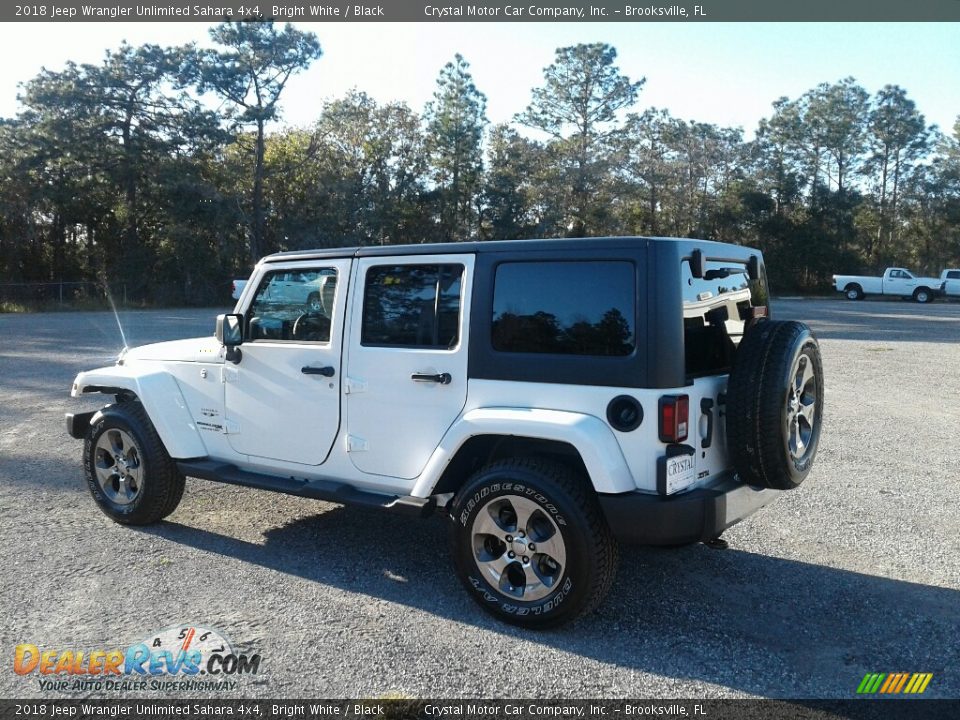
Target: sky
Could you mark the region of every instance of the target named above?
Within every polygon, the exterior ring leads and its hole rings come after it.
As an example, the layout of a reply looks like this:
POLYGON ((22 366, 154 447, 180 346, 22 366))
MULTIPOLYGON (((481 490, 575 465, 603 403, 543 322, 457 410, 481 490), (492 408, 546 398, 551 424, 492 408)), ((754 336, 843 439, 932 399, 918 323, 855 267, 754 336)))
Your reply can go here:
MULTIPOLYGON (((470 63, 476 85, 487 97, 487 113, 491 123, 508 122, 530 102, 530 90, 542 82, 542 69, 553 61, 555 48, 586 42, 608 42, 618 50, 617 66, 632 79, 647 78, 635 109, 666 108, 676 117, 744 129, 749 138, 761 118, 770 116, 772 102, 783 95, 793 99, 822 82, 834 82, 851 75, 872 94, 888 83, 902 86, 929 122, 949 132, 960 113, 960 23, 511 23, 297 23, 318 36, 324 56, 290 82, 282 99, 284 125, 307 126, 316 119, 324 100, 343 96, 351 88, 361 89, 379 101, 403 100, 418 111, 431 97, 440 68, 458 52, 470 63)), ((209 44, 206 23, 0 23, 0 117, 11 117, 18 112, 17 86, 45 68, 57 70, 67 61, 99 62, 105 51, 122 43, 173 45, 189 42, 209 44)))

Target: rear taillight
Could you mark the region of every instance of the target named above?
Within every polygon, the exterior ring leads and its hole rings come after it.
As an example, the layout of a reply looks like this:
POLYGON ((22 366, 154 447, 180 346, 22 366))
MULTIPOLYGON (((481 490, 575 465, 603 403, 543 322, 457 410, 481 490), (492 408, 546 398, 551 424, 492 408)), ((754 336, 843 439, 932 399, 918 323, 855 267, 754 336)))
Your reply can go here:
POLYGON ((659 401, 659 414, 660 418, 659 431, 659 438, 662 443, 679 443, 685 441, 688 436, 689 412, 689 397, 685 395, 673 395, 661 397, 659 401))

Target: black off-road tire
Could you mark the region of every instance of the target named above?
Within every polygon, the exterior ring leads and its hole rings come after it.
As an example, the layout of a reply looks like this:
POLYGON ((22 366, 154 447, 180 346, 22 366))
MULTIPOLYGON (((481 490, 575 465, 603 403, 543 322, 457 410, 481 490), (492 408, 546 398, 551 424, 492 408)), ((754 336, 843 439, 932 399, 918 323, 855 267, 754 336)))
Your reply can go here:
POLYGON ((738 347, 728 385, 726 415, 726 430, 728 449, 732 462, 742 480, 752 486, 788 490, 798 487, 809 473, 817 452, 823 413, 823 371, 818 342, 808 327, 798 321, 759 321, 748 330, 738 347), (801 427, 801 435, 807 434, 801 453, 791 443, 791 430, 796 413, 791 413, 792 397, 798 397, 796 407, 813 405, 813 418, 801 427), (791 384, 796 387, 799 376, 809 367, 811 379, 804 384, 804 393, 791 393, 791 384))
MULTIPOLYGON (((492 463, 474 474, 457 494, 452 504, 451 548, 457 574, 471 596, 484 609, 502 621, 529 628, 540 629, 559 625, 596 608, 610 589, 616 571, 619 549, 588 480, 558 462, 539 458, 510 458, 492 463), (482 570, 474 542, 474 525, 481 513, 499 503, 510 503, 510 498, 521 498, 537 507, 531 517, 534 524, 548 518, 559 533, 566 551, 566 562, 547 594, 529 602, 503 593, 482 570)), ((533 555, 531 561, 543 560, 547 556, 533 555)))
POLYGON ((106 407, 96 416, 84 440, 84 455, 83 460, 86 483, 97 505, 108 517, 121 524, 144 525, 156 522, 171 514, 177 507, 184 492, 185 478, 169 455, 141 403, 134 401, 128 401, 106 407), (122 431, 133 441, 139 461, 142 465, 141 482, 138 492, 131 502, 123 504, 109 498, 100 483, 95 465, 97 461, 97 444, 101 437, 112 430, 122 431))

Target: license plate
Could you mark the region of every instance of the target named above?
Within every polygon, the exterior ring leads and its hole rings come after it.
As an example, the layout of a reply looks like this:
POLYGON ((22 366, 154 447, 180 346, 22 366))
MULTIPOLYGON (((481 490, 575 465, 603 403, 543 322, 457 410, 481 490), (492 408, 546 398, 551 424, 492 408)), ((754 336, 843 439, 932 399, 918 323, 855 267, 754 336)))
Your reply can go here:
POLYGON ((665 473, 666 494, 672 494, 691 486, 696 480, 695 454, 683 454, 666 458, 665 473))

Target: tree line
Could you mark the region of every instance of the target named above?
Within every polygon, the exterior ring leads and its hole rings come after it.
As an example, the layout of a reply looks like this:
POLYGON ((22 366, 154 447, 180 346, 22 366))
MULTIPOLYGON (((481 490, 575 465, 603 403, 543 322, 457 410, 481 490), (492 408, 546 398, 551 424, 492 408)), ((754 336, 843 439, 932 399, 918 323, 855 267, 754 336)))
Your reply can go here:
POLYGON ((931 272, 960 264, 960 119, 949 134, 929 125, 903 88, 890 84, 872 95, 851 78, 818 85, 797 98, 778 98, 749 141, 741 129, 676 118, 667 109, 640 109, 645 78, 630 79, 617 67, 615 48, 601 43, 559 48, 527 106, 510 123, 491 125, 467 61, 458 55, 440 70, 433 99, 419 112, 402 102, 381 103, 359 90, 323 104, 310 128, 276 128, 283 92, 289 79, 322 55, 317 37, 291 27, 261 22, 221 24, 210 31, 215 48, 120 45, 97 64, 69 64, 60 71, 45 70, 22 86, 18 116, 0 121, 0 272, 4 282, 84 280, 123 282, 137 301, 202 303, 222 301, 228 278, 244 275, 264 253, 313 247, 570 236, 641 235, 688 236, 757 246, 765 253, 776 290, 824 290, 833 272, 876 271, 891 263, 931 272))

